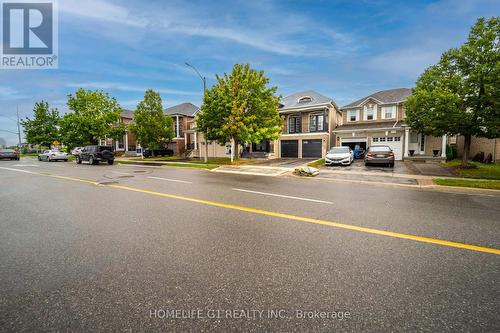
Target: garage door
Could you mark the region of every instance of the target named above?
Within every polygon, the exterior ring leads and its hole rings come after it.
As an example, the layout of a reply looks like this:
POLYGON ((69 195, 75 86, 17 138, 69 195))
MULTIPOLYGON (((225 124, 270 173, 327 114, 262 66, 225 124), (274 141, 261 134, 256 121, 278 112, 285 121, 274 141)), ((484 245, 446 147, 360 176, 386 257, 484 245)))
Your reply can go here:
POLYGON ((282 140, 281 143, 281 157, 285 158, 287 157, 294 158, 298 158, 298 140, 282 140))
POLYGON ((402 144, 402 137, 400 136, 389 136, 387 137, 376 137, 372 138, 372 141, 374 145, 384 145, 388 146, 393 150, 395 157, 396 160, 402 160, 403 151, 402 144))
POLYGON ((321 158, 322 156, 322 140, 320 139, 318 140, 303 140, 302 143, 302 157, 305 158, 321 158))

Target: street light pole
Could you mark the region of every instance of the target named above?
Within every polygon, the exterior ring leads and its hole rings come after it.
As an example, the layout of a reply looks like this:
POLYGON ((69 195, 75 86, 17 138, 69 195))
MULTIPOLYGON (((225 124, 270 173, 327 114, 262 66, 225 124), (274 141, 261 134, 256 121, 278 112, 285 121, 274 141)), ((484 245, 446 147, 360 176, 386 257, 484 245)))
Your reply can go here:
POLYGON ((18 107, 17 105, 16 111, 17 121, 18 137, 18 147, 20 150, 22 145, 21 138, 21 132, 20 127, 19 112, 18 107))
MULTIPOLYGON (((204 95, 205 97, 206 89, 206 77, 202 76, 200 72, 199 72, 197 68, 187 62, 185 62, 185 65, 193 69, 203 82, 203 89, 204 95)), ((204 162, 207 163, 208 161, 208 141, 206 137, 205 138, 205 151, 204 162)))

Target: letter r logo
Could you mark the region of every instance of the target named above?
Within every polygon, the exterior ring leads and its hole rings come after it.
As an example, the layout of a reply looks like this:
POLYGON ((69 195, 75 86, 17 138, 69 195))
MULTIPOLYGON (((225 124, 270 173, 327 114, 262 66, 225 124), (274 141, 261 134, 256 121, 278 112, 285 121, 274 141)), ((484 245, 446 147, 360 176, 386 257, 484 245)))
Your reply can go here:
POLYGON ((3 54, 52 54, 53 50, 53 4, 49 2, 44 3, 42 2, 2 2, 3 54))

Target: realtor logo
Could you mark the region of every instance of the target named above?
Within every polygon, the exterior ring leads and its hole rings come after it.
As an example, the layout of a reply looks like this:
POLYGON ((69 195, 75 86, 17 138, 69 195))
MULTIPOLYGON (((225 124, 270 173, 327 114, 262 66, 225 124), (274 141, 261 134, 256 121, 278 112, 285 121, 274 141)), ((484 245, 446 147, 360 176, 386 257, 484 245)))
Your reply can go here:
POLYGON ((30 1, 6 0, 1 3, 2 32, 1 67, 4 69, 34 69, 57 68, 58 65, 57 48, 57 17, 56 2, 49 0, 32 0, 30 1))

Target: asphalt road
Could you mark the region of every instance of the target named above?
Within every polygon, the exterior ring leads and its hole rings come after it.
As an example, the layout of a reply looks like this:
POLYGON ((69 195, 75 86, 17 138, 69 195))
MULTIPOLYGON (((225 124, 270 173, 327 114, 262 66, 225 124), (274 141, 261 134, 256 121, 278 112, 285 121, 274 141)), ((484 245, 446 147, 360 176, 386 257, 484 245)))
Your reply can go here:
POLYGON ((500 196, 455 194, 416 189, 330 182, 326 180, 249 176, 216 173, 205 170, 117 165, 92 166, 61 162, 50 163, 24 158, 20 161, 0 161, 0 331, 7 331, 326 331, 471 331, 500 332, 500 254, 500 196))

